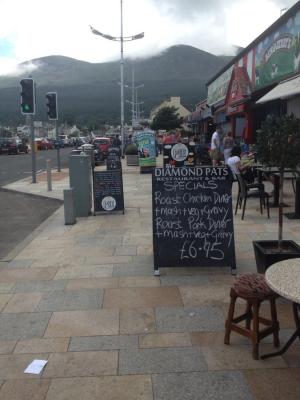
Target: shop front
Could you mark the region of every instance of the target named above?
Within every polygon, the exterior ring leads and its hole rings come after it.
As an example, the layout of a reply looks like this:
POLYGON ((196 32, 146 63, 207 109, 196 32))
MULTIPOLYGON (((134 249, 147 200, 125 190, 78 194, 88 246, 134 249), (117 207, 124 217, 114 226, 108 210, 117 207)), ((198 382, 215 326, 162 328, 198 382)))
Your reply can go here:
POLYGON ((253 116, 249 106, 249 102, 251 97, 251 84, 245 67, 234 66, 226 97, 226 115, 229 121, 230 128, 229 129, 233 134, 237 142, 244 142, 248 144, 252 143, 253 116))
POLYGON ((224 131, 231 130, 236 138, 250 144, 255 142, 255 132, 268 115, 293 114, 300 118, 300 2, 297 2, 272 25, 226 65, 223 69, 208 82, 208 103, 213 109, 214 122, 222 126, 224 131))

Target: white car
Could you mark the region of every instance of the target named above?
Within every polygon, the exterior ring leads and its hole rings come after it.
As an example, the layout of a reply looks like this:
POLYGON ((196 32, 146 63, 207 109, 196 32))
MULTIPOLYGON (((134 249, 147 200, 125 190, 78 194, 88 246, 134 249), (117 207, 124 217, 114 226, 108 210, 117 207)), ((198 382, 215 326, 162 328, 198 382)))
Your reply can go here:
POLYGON ((70 145, 70 141, 67 135, 59 135, 59 139, 63 142, 64 146, 68 146, 70 145))

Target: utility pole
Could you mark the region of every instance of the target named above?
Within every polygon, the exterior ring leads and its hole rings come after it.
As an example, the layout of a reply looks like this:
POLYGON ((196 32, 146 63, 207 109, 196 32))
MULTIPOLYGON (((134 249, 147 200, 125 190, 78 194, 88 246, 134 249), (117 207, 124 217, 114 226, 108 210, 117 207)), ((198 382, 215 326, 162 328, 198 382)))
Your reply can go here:
POLYGON ((119 41, 121 45, 120 69, 121 96, 121 123, 120 127, 121 131, 122 147, 122 158, 124 155, 124 146, 125 142, 124 133, 124 53, 123 46, 124 42, 140 39, 144 38, 144 32, 131 36, 123 36, 123 0, 120 0, 121 16, 121 37, 116 37, 102 33, 90 26, 91 30, 93 34, 101 36, 106 39, 113 41, 119 41))
POLYGON ((134 90, 135 92, 134 79, 134 68, 132 71, 132 128, 133 130, 134 125, 135 107, 135 94, 134 90))
POLYGON ((36 101, 36 85, 33 79, 31 77, 25 78, 20 80, 21 90, 21 114, 25 115, 29 120, 31 143, 32 172, 32 183, 36 183, 36 166, 35 143, 34 128, 33 119, 33 115, 35 115, 36 101))

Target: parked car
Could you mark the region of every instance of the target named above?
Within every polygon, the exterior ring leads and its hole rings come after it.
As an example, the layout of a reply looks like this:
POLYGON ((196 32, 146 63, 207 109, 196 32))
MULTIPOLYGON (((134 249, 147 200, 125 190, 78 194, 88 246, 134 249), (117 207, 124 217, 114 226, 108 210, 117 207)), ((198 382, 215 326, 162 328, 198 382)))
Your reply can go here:
POLYGON ((71 143, 67 135, 61 134, 60 136, 59 134, 59 139, 63 141, 64 145, 64 147, 70 146, 71 143))
POLYGON ((1 136, 0 141, 0 154, 2 154, 6 152, 7 152, 8 148, 7 141, 10 139, 6 138, 2 138, 1 136))
POLYGON ((88 144, 89 142, 87 137, 74 137, 72 140, 72 145, 77 148, 85 144, 88 144))
POLYGON ((98 148, 105 158, 107 157, 109 149, 111 146, 111 139, 107 137, 96 137, 95 139, 94 137, 93 144, 94 144, 96 148, 98 148))
POLYGON ((37 143, 37 150, 46 150, 53 149, 54 146, 53 145, 47 138, 35 138, 35 142, 37 143))
POLYGON ((1 153, 14 154, 24 153, 28 153, 28 147, 26 143, 19 139, 11 138, 1 138, 1 153))
MULTIPOLYGON (((99 165, 103 162, 104 158, 103 155, 99 149, 94 146, 96 145, 89 145, 87 146, 92 146, 94 154, 94 159, 95 165, 99 165)), ((89 148, 85 146, 88 144, 85 144, 85 145, 77 147, 77 148, 72 150, 70 154, 73 155, 89 154, 89 148)))

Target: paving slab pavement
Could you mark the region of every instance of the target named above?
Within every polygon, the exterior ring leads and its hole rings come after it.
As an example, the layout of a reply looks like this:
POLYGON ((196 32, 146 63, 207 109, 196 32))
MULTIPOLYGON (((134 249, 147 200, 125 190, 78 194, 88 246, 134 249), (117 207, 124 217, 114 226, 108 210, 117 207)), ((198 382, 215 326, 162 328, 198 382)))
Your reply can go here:
MULTIPOLYGON (((139 173, 138 168, 123 165, 126 214, 97 215, 78 219, 75 225, 65 226, 62 206, 22 243, 9 261, 0 261, 0 399, 72 400, 177 400, 224 399, 256 400, 279 399, 296 400, 299 396, 299 361, 300 347, 297 343, 285 356, 274 359, 253 361, 248 340, 233 333, 231 346, 223 346, 224 324, 229 302, 229 289, 233 279, 228 268, 162 268, 160 277, 153 277, 151 190, 151 176, 139 173), (25 367, 35 358, 48 359, 48 364, 39 376, 24 375, 25 367)), ((260 215, 255 199, 249 201, 245 220, 241 221, 239 212, 234 221, 238 273, 256 271, 251 240, 261 237, 273 239, 277 230, 277 209, 271 209, 271 219, 260 215)), ((8 185, 11 190, 48 196, 45 180, 42 175, 35 186, 27 179, 8 185)), ((278 315, 282 326, 281 337, 283 342, 294 327, 290 304, 281 301, 278 305, 278 315)), ((68 176, 65 170, 63 175, 55 177, 51 197, 62 198, 62 190, 68 187, 68 176)), ((299 221, 284 220, 285 237, 300 242, 299 221)), ((261 346, 262 353, 273 349, 271 338, 266 338, 261 346)), ((287 187, 286 202, 292 202, 291 188, 287 187)), ((268 313, 267 307, 262 307, 262 311, 268 313)))

